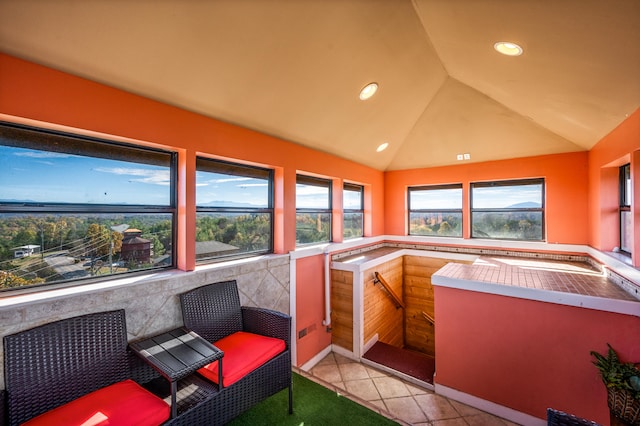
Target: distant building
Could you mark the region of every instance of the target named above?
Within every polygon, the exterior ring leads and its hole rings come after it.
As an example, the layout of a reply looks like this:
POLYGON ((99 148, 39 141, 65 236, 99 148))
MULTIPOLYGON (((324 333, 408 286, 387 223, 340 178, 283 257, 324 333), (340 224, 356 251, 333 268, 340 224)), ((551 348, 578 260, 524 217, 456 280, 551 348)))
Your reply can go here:
POLYGON ((149 263, 151 259, 152 244, 150 240, 141 237, 142 231, 133 228, 125 231, 124 230, 121 251, 121 260, 126 262, 145 263, 149 263))
POLYGON ((22 246, 14 248, 13 247, 14 253, 14 258, 19 258, 28 257, 32 255, 32 254, 36 254, 40 252, 40 246, 38 245, 24 245, 26 246, 22 246))
POLYGON ((239 248, 235 246, 212 240, 210 241, 196 242, 196 260, 217 256, 234 254, 238 252, 239 248))

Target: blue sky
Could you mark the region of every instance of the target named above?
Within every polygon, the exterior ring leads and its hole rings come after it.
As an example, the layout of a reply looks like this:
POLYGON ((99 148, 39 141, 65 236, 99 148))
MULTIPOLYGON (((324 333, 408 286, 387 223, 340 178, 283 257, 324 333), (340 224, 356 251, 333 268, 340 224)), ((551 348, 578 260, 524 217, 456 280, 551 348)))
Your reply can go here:
POLYGON ((168 168, 128 162, 19 148, 0 146, 0 201, 28 201, 58 203, 125 204, 169 205, 170 172, 168 168))
POLYGON ((196 172, 196 204, 200 206, 211 205, 215 202, 225 201, 229 203, 249 205, 257 208, 264 207, 268 207, 268 197, 269 189, 267 180, 253 178, 236 176, 207 172, 196 172))
MULTIPOLYGON (((170 168, 136 163, 11 147, 0 145, 0 201, 23 201, 57 203, 169 205, 170 191, 170 168)), ((221 201, 267 208, 268 188, 266 180, 203 172, 196 172, 197 205, 208 205, 221 201)), ((541 185, 527 185, 507 187, 484 187, 474 189, 474 208, 498 208, 526 202, 541 205, 541 185)), ((411 207, 415 209, 426 208, 435 209, 462 208, 462 189, 444 189, 435 191, 412 192, 411 207)), ((324 187, 297 184, 296 189, 296 202, 298 208, 328 208, 328 189, 324 187)), ((357 208, 357 198, 345 195, 345 208, 357 208)))
MULTIPOLYGON (((517 185, 513 186, 480 187, 473 190, 473 208, 504 208, 523 203, 531 203, 541 207, 542 199, 542 194, 541 185, 517 185)), ((411 209, 462 209, 462 189, 455 189, 447 189, 416 191, 411 191, 411 209)))

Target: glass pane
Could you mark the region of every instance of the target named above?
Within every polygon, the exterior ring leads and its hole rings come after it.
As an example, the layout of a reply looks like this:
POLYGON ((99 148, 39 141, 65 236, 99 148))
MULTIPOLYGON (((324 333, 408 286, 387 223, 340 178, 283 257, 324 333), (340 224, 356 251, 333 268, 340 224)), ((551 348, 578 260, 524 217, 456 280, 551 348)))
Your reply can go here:
POLYGON ((0 202, 41 203, 107 204, 116 205, 144 205, 167 206, 171 205, 171 176, 169 164, 165 167, 156 165, 94 157, 0 145, 0 202))
POLYGON ((105 276, 163 267, 172 266, 172 214, 18 214, 0 214, 0 289, 105 276))
POLYGON ((476 209, 485 208, 491 209, 498 208, 542 208, 542 183, 537 184, 518 185, 483 187, 472 187, 472 208, 476 209))
POLYGON ((414 190, 410 190, 409 193, 410 200, 409 201, 411 210, 429 209, 433 210, 446 209, 462 209, 462 188, 447 188, 445 189, 436 189, 414 190))
POLYGON ((540 241, 543 240, 542 229, 542 212, 512 212, 508 213, 490 212, 472 212, 472 238, 479 238, 511 239, 540 241))
POLYGON ((362 201, 362 191, 358 191, 346 189, 344 189, 343 194, 343 209, 359 210, 363 210, 362 201))
POLYGON ((621 244, 620 249, 628 253, 632 253, 633 239, 633 223, 632 225, 633 216, 630 211, 621 211, 621 244))
POLYGON ((344 217, 343 234, 344 239, 355 238, 363 236, 363 213, 344 213, 344 217))
POLYGON ((249 253, 266 252, 271 250, 272 219, 270 213, 209 213, 199 212, 196 217, 196 259, 230 256, 249 253))
POLYGON ((305 244, 325 242, 330 242, 331 222, 331 213, 296 213, 296 244, 305 244))
POLYGON ((621 185, 622 185, 621 192, 621 205, 626 206, 631 206, 631 194, 632 196, 631 188, 631 184, 630 167, 629 163, 621 168, 621 176, 622 180, 621 185))
POLYGON ((227 174, 196 171, 196 205, 202 207, 215 206, 213 207, 266 208, 270 207, 269 186, 269 180, 255 177, 246 177, 227 174))
POLYGON ((410 224, 409 235, 415 235, 444 236, 462 237, 462 213, 439 212, 431 212, 427 213, 410 213, 410 224))
POLYGON ((296 208, 301 209, 301 208, 318 209, 329 209, 330 207, 329 186, 320 186, 297 183, 296 186, 296 208))

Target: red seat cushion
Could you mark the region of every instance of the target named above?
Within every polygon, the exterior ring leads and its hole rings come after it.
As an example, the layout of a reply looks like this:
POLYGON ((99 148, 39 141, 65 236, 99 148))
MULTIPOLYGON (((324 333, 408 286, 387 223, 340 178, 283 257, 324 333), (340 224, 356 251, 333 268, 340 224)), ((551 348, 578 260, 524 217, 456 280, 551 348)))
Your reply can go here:
POLYGON ((121 425, 154 426, 160 425, 170 417, 170 406, 161 399, 146 390, 132 380, 125 380, 95 391, 40 415, 23 424, 30 426, 36 425, 41 426, 62 425, 69 426, 106 426, 121 425))
MULTIPOLYGON (((230 335, 213 343, 213 344, 224 352, 223 361, 223 382, 224 386, 229 386, 285 350, 286 346, 284 341, 280 339, 240 331, 230 335)), ((216 361, 200 369, 198 372, 213 382, 218 383, 218 362, 216 361)))

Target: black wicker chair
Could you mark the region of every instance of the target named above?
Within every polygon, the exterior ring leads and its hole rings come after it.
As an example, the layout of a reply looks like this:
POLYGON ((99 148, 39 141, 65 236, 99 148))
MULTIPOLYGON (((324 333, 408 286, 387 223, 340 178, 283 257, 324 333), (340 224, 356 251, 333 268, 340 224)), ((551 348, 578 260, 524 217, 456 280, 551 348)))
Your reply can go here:
MULTIPOLYGON (((179 295, 185 327, 213 343, 234 333, 242 331, 259 335, 280 339, 285 343, 285 350, 269 360, 233 384, 225 385, 216 398, 210 402, 208 408, 211 412, 208 424, 224 424, 262 400, 288 387, 289 397, 289 413, 292 413, 292 381, 291 358, 291 319, 288 315, 268 309, 241 306, 236 280, 232 280, 203 286, 179 295)), ((223 357, 223 367, 226 359, 223 357)))
MULTIPOLYGON (((133 401, 123 389, 133 389, 137 398, 141 396, 152 403, 155 411, 142 414, 145 419, 157 418, 157 425, 162 423, 169 417, 169 407, 162 400, 143 389, 130 379, 130 365, 127 343, 126 323, 124 309, 78 316, 50 323, 4 337, 4 348, 6 420, 9 425, 19 425, 55 408, 59 414, 62 405, 68 408, 87 400, 85 396, 95 391, 102 392, 117 388, 109 397, 124 395, 124 402, 133 401)), ((127 411, 124 416, 130 422, 131 414, 127 411)), ((118 402, 114 412, 120 412, 121 406, 118 402)))
POLYGON ((578 417, 574 415, 563 412, 552 408, 547 408, 547 422, 548 426, 602 426, 595 422, 578 417))

